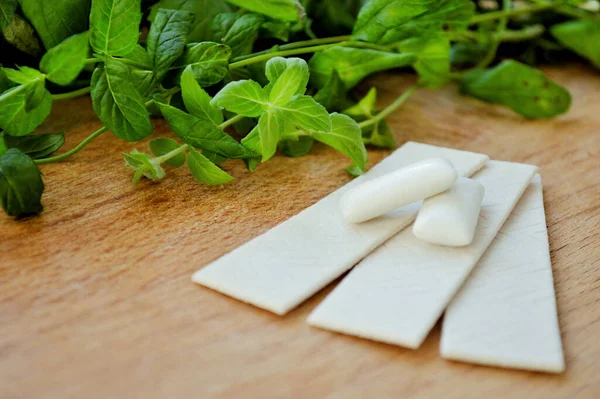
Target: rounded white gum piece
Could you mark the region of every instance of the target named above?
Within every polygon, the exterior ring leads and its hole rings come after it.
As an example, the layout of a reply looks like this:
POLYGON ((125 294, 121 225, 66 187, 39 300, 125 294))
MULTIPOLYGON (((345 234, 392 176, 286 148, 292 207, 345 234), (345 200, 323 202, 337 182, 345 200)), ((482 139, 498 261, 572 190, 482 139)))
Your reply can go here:
POLYGON ((420 240, 434 244, 457 247, 466 246, 472 243, 480 213, 485 190, 481 183, 464 177, 459 177, 453 186, 447 191, 427 199, 423 203, 413 227, 413 233, 420 240))
POLYGON ((454 184, 458 175, 451 162, 442 158, 432 158, 409 165, 390 173, 358 185, 348 190, 342 197, 340 203, 342 215, 347 223, 360 223, 381 216, 401 207, 435 195, 447 190, 454 184))

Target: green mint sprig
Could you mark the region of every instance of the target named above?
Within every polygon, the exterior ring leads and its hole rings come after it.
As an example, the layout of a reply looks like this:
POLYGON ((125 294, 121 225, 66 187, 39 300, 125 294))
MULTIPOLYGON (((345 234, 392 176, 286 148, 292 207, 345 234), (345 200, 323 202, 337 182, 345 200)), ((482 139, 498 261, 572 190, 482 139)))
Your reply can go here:
POLYGON ((0 85, 0 202, 8 215, 21 216, 40 212, 43 187, 39 165, 65 160, 108 131, 125 141, 136 142, 153 134, 152 116, 163 116, 178 140, 159 138, 150 141, 150 154, 134 151, 124 155, 126 165, 134 170, 134 184, 142 178, 163 179, 170 168, 187 165, 193 176, 205 184, 225 184, 233 179, 223 168, 227 159, 242 160, 250 172, 279 152, 289 156, 304 156, 320 141, 347 156, 353 164, 345 169, 353 176, 364 172, 367 161, 366 147, 394 148, 395 141, 385 119, 421 88, 434 89, 455 81, 463 93, 487 102, 503 105, 528 118, 553 118, 567 111, 571 102, 570 93, 527 63, 570 52, 600 66, 600 14, 571 1, 525 0, 516 7, 511 0, 502 0, 500 9, 476 9, 472 0, 429 0, 405 2, 396 0, 334 0, 326 2, 307 0, 161 0, 149 9, 143 9, 141 0, 91 0, 58 0, 0 0, 0 32, 14 51, 1 55, 0 85), (55 102, 90 93, 94 110, 103 126, 71 149, 55 155, 64 144, 64 134, 32 134, 49 115, 55 102), (371 90, 362 100, 356 100, 355 87, 373 73, 400 68, 413 68, 420 80, 384 109, 376 108, 376 90, 371 90), (512 46, 511 59, 502 61, 505 42, 512 46), (150 25, 147 35, 141 36, 145 23, 142 18, 146 11, 150 25), (514 47, 523 48, 516 57, 514 47))

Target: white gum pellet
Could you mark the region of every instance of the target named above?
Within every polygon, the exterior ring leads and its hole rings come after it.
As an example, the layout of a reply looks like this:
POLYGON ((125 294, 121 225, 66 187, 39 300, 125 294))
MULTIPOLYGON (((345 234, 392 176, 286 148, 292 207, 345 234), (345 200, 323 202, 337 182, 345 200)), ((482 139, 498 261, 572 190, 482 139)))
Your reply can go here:
POLYGON ((425 200, 421 207, 413 228, 414 235, 420 240, 434 244, 459 247, 471 244, 473 240, 482 205, 485 190, 482 184, 469 178, 459 177, 449 190, 425 200))
POLYGON ((346 192, 342 197, 340 203, 342 214, 347 223, 359 223, 370 220, 417 201, 436 195, 449 189, 457 179, 458 174, 450 161, 440 158, 431 158, 402 168, 380 177, 356 186, 346 192))

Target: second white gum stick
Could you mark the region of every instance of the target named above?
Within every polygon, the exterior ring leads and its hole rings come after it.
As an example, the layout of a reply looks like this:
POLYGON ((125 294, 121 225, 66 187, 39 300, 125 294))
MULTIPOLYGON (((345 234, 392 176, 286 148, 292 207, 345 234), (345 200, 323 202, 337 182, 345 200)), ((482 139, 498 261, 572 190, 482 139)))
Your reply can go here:
POLYGON ((442 357, 450 359, 487 365, 557 373, 564 371, 565 367, 557 311, 543 199, 541 178, 537 175, 498 235, 458 294, 447 309, 444 318, 440 348, 442 357))

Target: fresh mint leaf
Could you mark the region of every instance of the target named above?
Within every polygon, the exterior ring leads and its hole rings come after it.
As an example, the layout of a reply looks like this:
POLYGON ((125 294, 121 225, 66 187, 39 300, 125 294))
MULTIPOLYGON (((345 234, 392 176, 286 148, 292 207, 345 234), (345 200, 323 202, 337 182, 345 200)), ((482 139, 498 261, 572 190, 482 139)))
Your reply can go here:
POLYGON ((363 142, 367 145, 369 145, 380 148, 393 149, 397 146, 395 139, 390 128, 388 124, 385 120, 382 120, 377 123, 369 126, 363 129, 363 142))
POLYGON ((314 95, 314 99, 330 111, 338 111, 347 107, 350 103, 347 93, 347 89, 339 75, 339 73, 334 69, 326 84, 314 95))
POLYGON ((148 35, 147 44, 148 54, 153 61, 154 71, 157 80, 161 81, 174 63, 183 54, 188 34, 191 28, 194 18, 194 14, 186 11, 180 11, 164 9, 160 9, 154 19, 148 35))
POLYGON ((156 103, 160 103, 170 105, 173 97, 180 93, 180 88, 176 87, 170 89, 166 89, 163 87, 158 87, 152 95, 152 99, 154 103, 149 105, 149 109, 152 108, 156 110, 158 115, 160 112, 156 103))
POLYGON ((225 184, 235 179, 220 168, 199 152, 191 148, 188 158, 188 167, 196 179, 201 182, 210 185, 218 185, 225 184))
MULTIPOLYGON (((88 27, 91 0, 19 0, 20 5, 24 15, 32 24, 47 50, 58 45, 66 39, 74 35, 85 31, 88 27)), ((100 0, 94 0, 95 3, 100 0)))
POLYGON ((0 128, 4 130, 6 134, 16 136, 22 136, 32 132, 49 116, 52 106, 52 98, 49 92, 44 89, 42 100, 35 108, 28 107, 29 97, 27 85, 19 85, 8 90, 0 95, 0 128))
POLYGON ((237 159, 242 159, 251 156, 256 155, 243 146, 230 136, 204 119, 196 117, 169 105, 157 103, 160 109, 167 122, 175 134, 183 140, 186 144, 230 158, 237 159))
POLYGON ((484 101, 503 105, 524 116, 533 119, 554 117, 567 111, 571 103, 571 97, 568 91, 563 87, 547 78, 543 73, 538 70, 515 61, 508 60, 491 69, 485 70, 475 70, 466 74, 461 83, 461 91, 484 101))
POLYGON ((367 153, 363 143, 362 132, 356 121, 346 115, 335 113, 331 115, 331 127, 329 130, 312 132, 312 137, 318 141, 328 145, 348 156, 361 171, 364 172, 367 159, 367 153))
POLYGON ((250 80, 242 80, 229 83, 215 95, 211 103, 215 105, 237 114, 249 117, 259 117, 268 107, 268 100, 267 96, 259 84, 250 80))
POLYGON ((47 91, 45 88, 45 79, 44 75, 35 69, 23 66, 17 70, 4 68, 3 71, 6 77, 13 82, 23 85, 27 94, 26 107, 26 111, 30 111, 40 105, 47 91))
POLYGON ((600 21, 594 20, 574 20, 552 26, 550 32, 561 44, 581 56, 589 60, 598 68, 600 68, 600 21))
POLYGON ((138 183, 142 176, 144 176, 152 180, 159 180, 165 177, 166 174, 164 170, 156 160, 145 153, 141 153, 134 149, 129 154, 123 153, 122 155, 126 163, 126 166, 134 170, 135 174, 133 180, 134 186, 138 183))
MULTIPOLYGON (((167 154, 173 151, 178 150, 181 146, 178 142, 172 139, 164 138, 157 138, 149 142, 149 146, 152 153, 157 157, 167 154)), ((186 153, 181 153, 171 158, 164 163, 175 167, 179 167, 185 164, 186 160, 186 153)))
POLYGON ((24 85, 35 82, 42 81, 42 83, 44 79, 44 75, 35 69, 29 67, 23 66, 18 69, 2 68, 3 72, 7 78, 13 82, 24 85))
POLYGON ((5 139, 4 134, 0 133, 0 156, 4 155, 6 153, 7 149, 7 147, 5 143, 5 139))
POLYGON ((295 126, 300 129, 314 131, 331 131, 331 119, 326 109, 309 96, 299 96, 283 106, 272 106, 272 111, 278 118, 295 126))
POLYGON ((357 165, 353 164, 352 165, 346 168, 345 171, 352 176, 355 177, 362 176, 360 175, 364 174, 364 170, 361 170, 357 165))
POLYGON ((284 140, 279 143, 278 147, 281 152, 286 156, 291 157, 301 157, 306 155, 312 150, 314 143, 314 139, 309 136, 299 136, 296 140, 290 139, 284 140))
POLYGON ((0 33, 3 33, 7 27, 11 24, 16 9, 18 4, 16 0, 0 0, 0 33))
POLYGON ((290 84, 288 83, 297 84, 298 89, 291 95, 300 95, 305 94, 310 74, 305 60, 298 58, 292 58, 274 57, 267 62, 264 69, 264 74, 267 78, 268 83, 264 89, 265 93, 270 95, 273 88, 278 82, 280 77, 285 73, 288 68, 293 70, 287 73, 295 76, 293 79, 297 82, 280 82, 279 86, 285 86, 290 84))
POLYGON ((90 15, 90 43, 95 52, 113 56, 124 56, 135 50, 138 43, 139 33, 139 27, 141 20, 141 0, 93 0, 90 15))
POLYGON ((398 0, 371 0, 362 7, 357 18, 356 24, 354 25, 353 34, 354 39, 375 43, 379 42, 385 35, 389 31, 403 24, 408 22, 412 19, 427 12, 437 0, 414 0, 409 2, 398 0))
POLYGON ((261 14, 266 15, 274 19, 278 20, 296 22, 305 16, 305 12, 300 2, 293 0, 263 0, 259 1, 253 0, 228 0, 228 2, 245 9, 261 14))
POLYGON ((126 59, 128 64, 136 67, 140 69, 152 71, 154 68, 154 62, 153 58, 149 55, 147 50, 138 44, 135 49, 121 58, 126 59))
POLYGON ((179 67, 190 67, 198 83, 203 87, 210 86, 220 82, 227 75, 229 66, 229 59, 231 56, 231 49, 225 45, 212 42, 204 42, 200 43, 191 43, 187 45, 184 54, 175 64, 179 67))
POLYGON ((233 57, 249 54, 252 52, 255 43, 258 38, 260 28, 264 21, 263 17, 257 14, 250 13, 248 14, 226 13, 217 15, 213 22, 213 37, 218 41, 230 47, 232 52, 233 57))
POLYGON ((254 171, 262 159, 260 139, 258 126, 256 126, 245 138, 241 140, 241 144, 251 152, 258 155, 255 156, 244 158, 245 163, 247 168, 250 172, 254 171))
POLYGON ((280 40, 284 42, 288 42, 292 28, 291 23, 283 21, 265 21, 261 26, 261 31, 260 36, 266 38, 272 38, 280 40))
POLYGON ((265 68, 265 72, 266 76, 270 83, 275 83, 287 68, 288 66, 286 58, 280 57, 274 57, 269 60, 266 64, 265 68))
POLYGON ((470 21, 473 16, 474 6, 473 2, 469 0, 437 0, 432 3, 427 12, 420 15, 406 23, 388 31, 380 41, 383 45, 396 42, 409 38, 434 34, 438 34, 443 31, 450 32, 458 32, 466 29, 470 21))
MULTIPOLYGON (((395 139, 386 121, 382 120, 377 123, 367 126, 362 129, 363 141, 366 144, 381 148, 386 148, 390 149, 396 147, 395 139)), ((360 100, 357 104, 343 111, 343 114, 350 116, 358 122, 372 119, 379 113, 376 108, 377 96, 377 92, 376 88, 371 88, 367 95, 360 100)))
POLYGON ((450 56, 451 65, 464 67, 466 66, 475 65, 482 59, 483 59, 488 52, 488 45, 479 42, 475 43, 466 42, 464 43, 456 43, 452 45, 450 56))
MULTIPOLYGON (((162 86, 159 87, 159 81, 154 70, 154 61, 153 59, 144 48, 138 45, 133 51, 126 56, 119 59, 120 60, 126 60, 124 63, 128 70, 133 85, 144 100, 147 101, 153 97, 162 86)), ((149 111, 157 111, 152 109, 152 105, 150 105, 149 111)))
POLYGON ((430 88, 434 88, 441 87, 449 81, 450 77, 450 41, 445 37, 440 35, 432 37, 419 37, 408 39, 402 42, 398 46, 401 52, 410 53, 416 53, 417 59, 413 66, 420 77, 420 82, 430 88))
POLYGON ((195 14, 195 18, 190 32, 188 36, 188 42, 198 42, 207 41, 212 39, 211 30, 211 25, 216 16, 221 13, 229 13, 231 9, 224 0, 160 0, 157 4, 153 6, 149 18, 153 22, 160 8, 178 10, 191 12, 195 14))
POLYGON ((213 163, 218 165, 224 163, 228 158, 215 153, 209 151, 203 150, 202 153, 207 159, 213 163))
POLYGON ((92 89, 91 96, 94 110, 104 125, 118 137, 130 141, 137 141, 151 134, 153 129, 144 100, 133 84, 130 72, 124 63, 116 59, 108 58, 104 67, 95 68, 91 83, 92 89))
POLYGON ((59 133, 55 134, 42 134, 28 135, 19 137, 7 136, 4 137, 4 142, 7 148, 16 148, 26 155, 33 159, 40 159, 48 157, 58 150, 63 146, 65 141, 64 137, 64 133, 59 133))
POLYGON ((33 57, 39 57, 43 51, 41 46, 36 37, 33 27, 18 14, 14 14, 10 23, 3 31, 0 31, 0 37, 4 36, 5 41, 18 50, 33 57))
POLYGON ((18 217, 38 213, 42 211, 41 197, 44 190, 44 186, 39 169, 32 160, 32 159, 15 148, 7 150, 5 154, 0 157, 0 203, 7 215, 18 217))
POLYGON ((14 86, 14 83, 9 80, 6 75, 3 69, 4 68, 0 68, 0 94, 12 87, 14 86))
POLYGON ((258 126, 258 130, 260 141, 260 146, 262 157, 262 162, 265 162, 273 156, 276 152, 278 143, 281 138, 283 131, 282 122, 273 112, 269 111, 264 113, 263 113, 259 120, 258 126))
POLYGON ((400 0, 372 0, 363 7, 358 16, 353 32, 353 39, 375 43, 388 44, 412 37, 439 32, 444 28, 448 30, 465 30, 473 14, 474 6, 470 0, 416 0, 408 2, 400 0))
POLYGON ((87 31, 70 37, 48 51, 41 60, 39 69, 47 75, 48 80, 60 85, 66 86, 73 82, 79 75, 85 66, 85 61, 89 51, 89 35, 87 31))
MULTIPOLYGON (((287 59, 286 68, 275 81, 270 92, 269 99, 270 103, 277 106, 286 104, 291 100, 293 96, 300 94, 301 95, 305 93, 307 84, 309 79, 309 71, 307 63, 303 59, 297 58, 287 59)), ((274 77, 274 72, 271 70, 270 76, 274 77)))
POLYGON ((344 47, 332 47, 324 51, 315 54, 309 62, 312 83, 319 88, 325 86, 328 82, 334 70, 336 70, 347 89, 351 89, 357 85, 362 79, 373 73, 395 68, 408 66, 415 62, 417 58, 415 54, 398 54, 375 50, 344 47))
POLYGON ((201 119, 204 119, 214 126, 220 125, 224 120, 222 111, 218 108, 211 104, 211 98, 200 86, 195 79, 194 75, 191 68, 187 67, 182 74, 181 79, 182 96, 187 110, 191 114, 201 119))
POLYGON ((144 100, 149 100, 154 95, 157 84, 156 74, 153 71, 127 66, 129 68, 129 72, 132 83, 135 88, 144 100))
POLYGON ((361 120, 371 119, 375 116, 376 112, 377 93, 377 89, 374 87, 369 90, 369 91, 358 103, 351 107, 343 111, 343 114, 350 116, 356 119, 362 118, 361 120))

